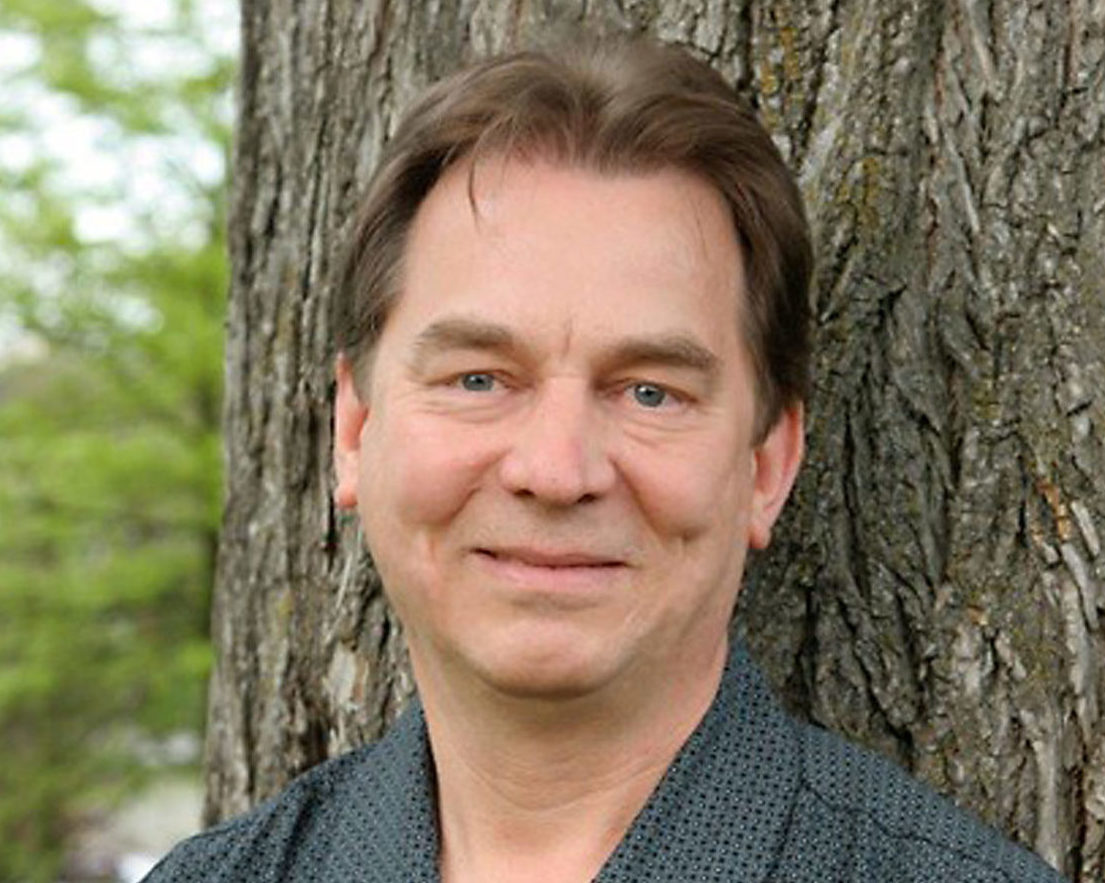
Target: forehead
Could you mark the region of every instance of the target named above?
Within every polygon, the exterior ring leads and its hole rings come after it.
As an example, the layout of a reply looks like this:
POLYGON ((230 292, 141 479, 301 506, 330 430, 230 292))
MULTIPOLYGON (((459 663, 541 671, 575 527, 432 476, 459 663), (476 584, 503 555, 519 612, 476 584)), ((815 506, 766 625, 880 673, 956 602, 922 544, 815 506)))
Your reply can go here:
POLYGON ((419 207, 407 240, 401 276, 400 302, 433 290, 439 299, 474 294, 473 285, 493 301, 508 297, 559 302, 583 297, 624 307, 617 294, 636 289, 644 301, 659 288, 670 292, 672 304, 705 297, 737 319, 743 302, 744 284, 740 250, 729 207, 716 189, 694 175, 675 168, 610 174, 545 162, 496 158, 456 164, 443 175, 419 207))

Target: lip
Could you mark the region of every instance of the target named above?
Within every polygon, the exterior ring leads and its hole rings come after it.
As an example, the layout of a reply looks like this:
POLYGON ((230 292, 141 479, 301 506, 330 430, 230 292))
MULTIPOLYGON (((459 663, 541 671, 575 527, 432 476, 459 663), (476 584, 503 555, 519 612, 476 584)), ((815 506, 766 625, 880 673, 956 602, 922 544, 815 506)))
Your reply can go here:
POLYGON ((474 550, 479 554, 502 563, 515 563, 525 566, 550 569, 604 568, 624 566, 625 562, 613 556, 573 550, 548 550, 525 547, 495 547, 493 548, 479 548, 474 550))
POLYGON ((510 596, 552 603, 558 607, 567 604, 573 607, 579 604, 589 606, 608 593, 624 579, 628 566, 625 561, 607 555, 571 550, 496 547, 474 549, 473 554, 479 566, 495 585, 508 589, 510 596))

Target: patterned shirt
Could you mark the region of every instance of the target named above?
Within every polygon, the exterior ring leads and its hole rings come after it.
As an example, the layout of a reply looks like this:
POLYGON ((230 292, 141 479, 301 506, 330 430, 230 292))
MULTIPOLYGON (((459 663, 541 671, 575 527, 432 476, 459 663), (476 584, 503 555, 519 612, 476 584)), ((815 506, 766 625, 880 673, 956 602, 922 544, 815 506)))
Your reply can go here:
MULTIPOLYGON (((833 734, 788 717, 739 643, 733 649, 715 701, 593 883, 724 881, 788 883, 950 883, 1061 883, 1062 878, 1040 859, 1002 837, 880 757, 848 744, 833 734)), ((383 740, 319 765, 292 782, 282 793, 250 812, 179 844, 147 877, 145 883, 439 883, 434 774, 423 713, 415 701, 383 740)))

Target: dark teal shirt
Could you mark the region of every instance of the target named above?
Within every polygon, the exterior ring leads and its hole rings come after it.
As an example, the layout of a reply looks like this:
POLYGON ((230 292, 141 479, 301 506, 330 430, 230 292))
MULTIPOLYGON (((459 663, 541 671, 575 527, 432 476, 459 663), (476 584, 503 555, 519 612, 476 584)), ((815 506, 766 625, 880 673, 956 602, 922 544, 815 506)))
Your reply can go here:
MULTIPOLYGON (((692 881, 792 881, 796 883, 1012 883, 1056 883, 1063 879, 1036 856, 1005 839, 883 759, 849 744, 833 734, 790 718, 777 703, 746 651, 738 645, 732 654, 715 701, 597 877, 595 883, 688 883, 692 881)), ((314 883, 437 883, 437 832, 432 765, 423 715, 416 702, 381 741, 315 767, 259 808, 182 843, 145 878, 148 883, 256 883, 282 881, 314 883)))

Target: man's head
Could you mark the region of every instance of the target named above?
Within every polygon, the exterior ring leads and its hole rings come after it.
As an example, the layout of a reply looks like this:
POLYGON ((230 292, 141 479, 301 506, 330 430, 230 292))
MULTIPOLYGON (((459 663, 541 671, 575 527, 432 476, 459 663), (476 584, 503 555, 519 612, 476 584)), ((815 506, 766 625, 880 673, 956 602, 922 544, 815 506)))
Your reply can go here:
POLYGON ((801 459, 808 250, 798 197, 767 136, 707 68, 664 50, 632 48, 567 65, 534 55, 486 63, 434 90, 402 128, 372 188, 347 273, 335 419, 336 501, 358 509, 380 575, 405 628, 420 689, 448 693, 462 680, 514 696, 580 696, 627 689, 662 703, 661 682, 694 682, 719 671, 747 548, 765 546, 801 459))
POLYGON ((556 164, 608 174, 674 168, 689 172, 717 190, 729 207, 743 259, 747 291, 735 300, 736 316, 748 345, 757 377, 757 430, 761 436, 785 406, 805 400, 808 382, 808 288, 813 258, 800 194, 772 142, 747 106, 713 69, 680 51, 643 42, 629 41, 567 50, 559 54, 523 53, 482 62, 434 85, 410 111, 386 149, 355 225, 337 295, 334 321, 339 349, 363 380, 373 349, 401 287, 404 251, 411 223, 424 198, 448 168, 465 161, 474 177, 485 162, 505 157, 540 158, 556 164))

